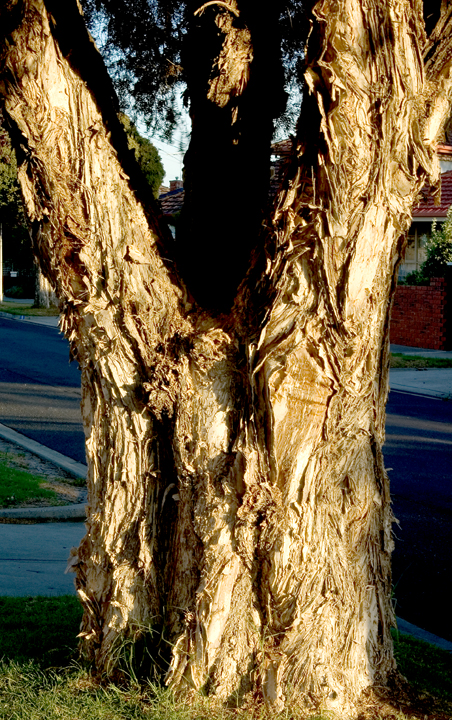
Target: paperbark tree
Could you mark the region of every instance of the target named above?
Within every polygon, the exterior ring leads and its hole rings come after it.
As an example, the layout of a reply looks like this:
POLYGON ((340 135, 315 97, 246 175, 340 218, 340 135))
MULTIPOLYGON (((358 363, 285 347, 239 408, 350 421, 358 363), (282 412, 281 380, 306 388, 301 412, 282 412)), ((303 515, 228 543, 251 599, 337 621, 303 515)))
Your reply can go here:
MULTIPOLYGON (((388 479, 383 465, 384 416, 388 385, 388 331, 390 306, 414 200, 426 179, 439 177, 434 145, 448 114, 452 92, 452 10, 444 3, 428 35, 418 0, 323 0, 313 3, 305 73, 307 91, 284 186, 256 240, 256 249, 232 307, 220 315, 193 302, 171 256, 171 239, 153 203, 144 200, 117 121, 110 84, 74 1, 6 0, 0 14, 2 33, 0 91, 18 156, 19 176, 41 266, 63 302, 62 326, 82 369, 82 405, 89 470, 87 533, 73 559, 78 593, 84 607, 84 645, 100 670, 112 671, 121 639, 149 629, 149 642, 170 687, 181 690, 205 688, 225 699, 254 693, 277 710, 285 705, 328 706, 347 716, 357 709, 363 690, 388 683, 395 670, 390 633, 393 616, 390 600, 391 511, 388 479)), ((227 31, 209 88, 211 103, 225 102, 218 87, 237 98, 248 81, 227 31)), ((242 10, 240 3, 217 3, 213 19, 227 15, 232 33, 242 10)), ((218 199, 217 223, 235 210, 218 199)))

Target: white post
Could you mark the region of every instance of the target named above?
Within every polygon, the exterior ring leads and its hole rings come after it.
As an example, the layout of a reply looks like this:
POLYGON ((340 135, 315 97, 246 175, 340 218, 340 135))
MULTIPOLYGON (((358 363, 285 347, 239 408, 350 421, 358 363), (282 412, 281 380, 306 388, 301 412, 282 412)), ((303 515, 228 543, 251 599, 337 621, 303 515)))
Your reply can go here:
POLYGON ((418 231, 416 226, 415 231, 415 269, 417 272, 419 268, 418 257, 418 246, 419 248, 418 241, 418 231))

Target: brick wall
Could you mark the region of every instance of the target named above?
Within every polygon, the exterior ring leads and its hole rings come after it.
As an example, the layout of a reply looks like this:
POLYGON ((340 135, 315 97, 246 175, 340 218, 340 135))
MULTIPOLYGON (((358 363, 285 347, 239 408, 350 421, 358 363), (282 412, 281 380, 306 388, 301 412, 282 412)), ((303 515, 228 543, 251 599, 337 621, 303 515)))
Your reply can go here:
POLYGON ((447 317, 452 297, 447 297, 448 284, 444 278, 432 278, 429 286, 399 286, 396 291, 392 310, 390 330, 390 341, 395 344, 441 350, 450 349, 452 345, 452 335, 447 317))

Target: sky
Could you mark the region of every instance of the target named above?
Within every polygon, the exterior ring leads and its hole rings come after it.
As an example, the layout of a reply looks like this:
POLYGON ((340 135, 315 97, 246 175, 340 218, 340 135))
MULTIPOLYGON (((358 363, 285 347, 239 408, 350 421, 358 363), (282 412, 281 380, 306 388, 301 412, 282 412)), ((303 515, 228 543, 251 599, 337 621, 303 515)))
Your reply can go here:
POLYGON ((165 174, 162 184, 168 186, 171 180, 182 179, 183 163, 183 159, 189 143, 191 128, 191 122, 189 114, 183 105, 181 98, 177 106, 180 113, 180 119, 175 131, 171 142, 164 141, 159 136, 148 131, 144 122, 137 117, 136 125, 139 133, 144 137, 149 139, 159 152, 160 157, 165 170, 165 174))
POLYGON ((165 176, 162 182, 162 185, 169 186, 170 180, 178 179, 182 179, 182 167, 184 151, 180 151, 177 145, 170 145, 163 142, 154 136, 149 136, 149 138, 155 147, 158 149, 161 160, 165 170, 165 176))
MULTIPOLYGON (((171 144, 163 141, 156 135, 151 134, 147 131, 145 123, 138 118, 135 122, 139 133, 144 137, 148 138, 158 150, 163 165, 165 170, 165 174, 162 184, 168 186, 171 179, 182 179, 183 156, 188 146, 190 129, 190 121, 189 116, 183 105, 181 98, 178 104, 181 115, 181 122, 175 133, 171 144)), ((98 13, 96 23, 90 28, 97 46, 101 52, 106 40, 106 36, 102 14, 98 13)), ((128 113, 126 109, 123 110, 128 113)))

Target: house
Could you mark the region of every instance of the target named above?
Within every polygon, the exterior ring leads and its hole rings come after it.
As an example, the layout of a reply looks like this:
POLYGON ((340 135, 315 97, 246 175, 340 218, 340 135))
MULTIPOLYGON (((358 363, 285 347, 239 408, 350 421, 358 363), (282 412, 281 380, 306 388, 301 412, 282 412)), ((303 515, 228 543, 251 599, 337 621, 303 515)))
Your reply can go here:
POLYGON ((421 201, 413 210, 413 220, 408 235, 408 242, 404 260, 400 267, 399 274, 399 280, 403 280, 409 273, 419 269, 426 257, 425 252, 425 240, 431 233, 433 221, 440 224, 445 220, 448 211, 452 203, 452 144, 444 143, 437 146, 441 170, 441 192, 439 205, 435 205, 434 200, 427 189, 423 192, 421 201))

